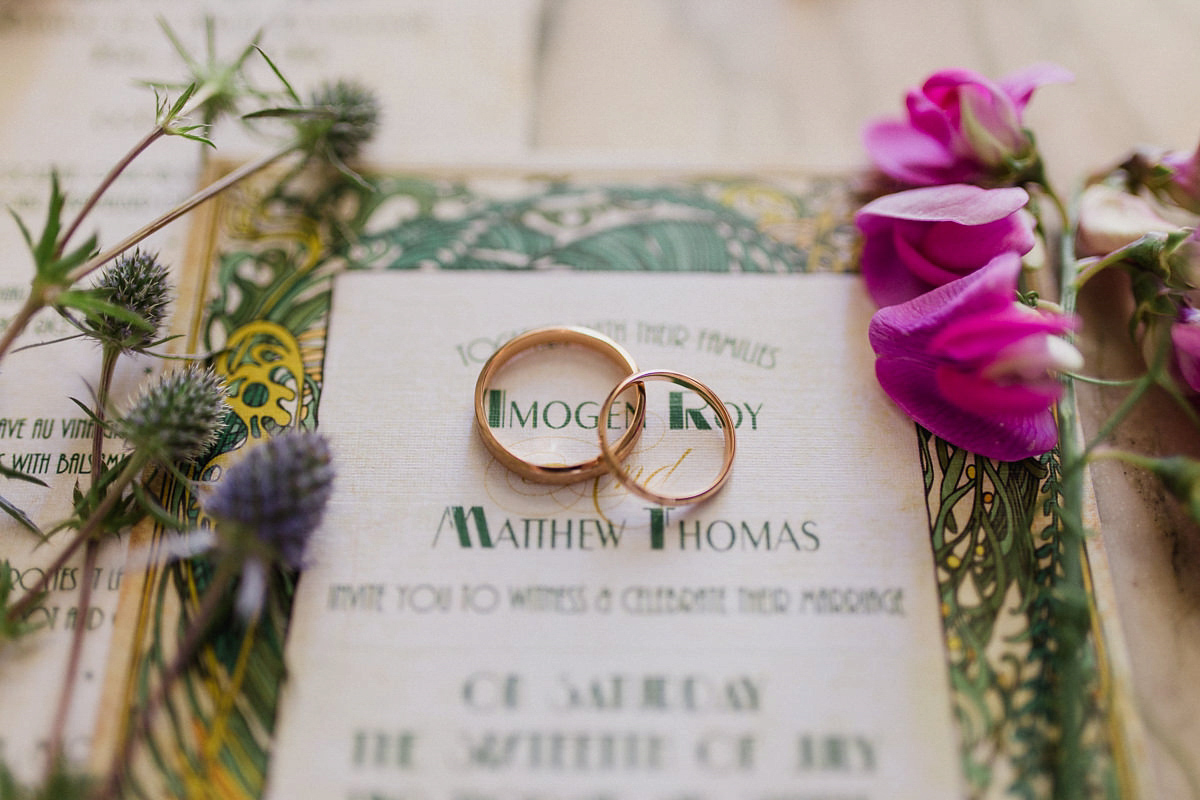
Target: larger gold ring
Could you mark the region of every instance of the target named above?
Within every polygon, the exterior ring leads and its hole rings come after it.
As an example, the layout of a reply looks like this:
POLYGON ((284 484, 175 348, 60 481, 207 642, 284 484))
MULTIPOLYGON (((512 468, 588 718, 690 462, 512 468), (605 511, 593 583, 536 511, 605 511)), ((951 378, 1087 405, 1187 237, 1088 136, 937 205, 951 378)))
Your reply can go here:
POLYGON ((642 386, 644 381, 651 379, 665 380, 694 391, 702 397, 716 412, 724 435, 724 460, 717 476, 709 486, 702 491, 681 495, 666 495, 655 492, 636 482, 623 465, 624 455, 609 446, 603 426, 597 427, 602 457, 615 477, 631 492, 649 501, 665 506, 675 506, 699 502, 710 497, 719 491, 730 476, 736 449, 733 420, 724 404, 710 388, 690 376, 667 370, 651 370, 633 374, 622 380, 611 392, 602 405, 599 414, 600 418, 604 419, 620 394, 634 384, 642 386))
MULTIPOLYGON (((561 326, 536 329, 520 334, 500 347, 485 364, 477 380, 474 397, 475 417, 479 434, 489 452, 504 466, 527 480, 540 483, 567 484, 597 476, 608 470, 607 463, 601 454, 588 461, 563 465, 538 465, 518 457, 501 444, 492 432, 485 409, 485 396, 492 377, 515 356, 534 347, 553 347, 568 344, 580 345, 598 352, 629 373, 636 373, 638 368, 629 353, 614 341, 595 331, 583 327, 561 326)), ((646 412, 645 389, 640 382, 637 386, 637 401, 632 422, 607 455, 618 462, 632 450, 642 432, 646 412)), ((616 395, 610 397, 608 405, 611 410, 616 395)))

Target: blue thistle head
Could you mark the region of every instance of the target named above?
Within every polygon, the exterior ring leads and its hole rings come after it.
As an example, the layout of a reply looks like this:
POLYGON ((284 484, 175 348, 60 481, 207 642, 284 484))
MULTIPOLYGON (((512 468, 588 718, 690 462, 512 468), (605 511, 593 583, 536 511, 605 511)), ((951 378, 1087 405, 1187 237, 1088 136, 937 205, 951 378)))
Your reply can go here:
POLYGON ((133 313, 145 322, 145 327, 136 325, 129 321, 102 313, 90 314, 84 324, 89 334, 103 343, 127 352, 140 350, 152 344, 158 336, 166 314, 171 292, 167 268, 160 263, 156 254, 136 250, 131 254, 122 255, 101 275, 95 287, 108 303, 133 313))
POLYGON ((164 462, 191 461, 211 447, 223 425, 228 411, 227 390, 222 380, 211 370, 192 365, 162 375, 148 387, 144 387, 128 409, 113 425, 115 432, 127 441, 137 455, 164 462))
POLYGON ((379 125, 380 104, 374 93, 356 82, 341 80, 321 87, 313 93, 307 113, 296 117, 297 132, 305 150, 311 154, 329 158, 337 164, 355 158, 363 145, 373 137, 379 125))
POLYGON ((230 549, 278 561, 294 569, 302 568, 308 540, 319 524, 333 487, 334 473, 329 447, 324 437, 314 432, 294 431, 278 435, 250 450, 246 457, 228 470, 203 507, 215 523, 218 541, 230 549))

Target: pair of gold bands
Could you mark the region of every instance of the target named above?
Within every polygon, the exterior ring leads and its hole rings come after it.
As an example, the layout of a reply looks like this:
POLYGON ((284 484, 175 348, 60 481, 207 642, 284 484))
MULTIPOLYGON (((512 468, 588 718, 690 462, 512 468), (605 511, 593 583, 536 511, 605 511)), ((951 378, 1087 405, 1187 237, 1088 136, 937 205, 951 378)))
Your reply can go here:
POLYGON ((650 501, 667 507, 702 501, 719 491, 730 475, 736 447, 733 422, 728 410, 712 390, 690 376, 668 370, 640 371, 629 353, 617 343, 600 333, 583 327, 557 326, 536 329, 521 334, 502 345, 485 364, 477 380, 474 398, 477 429, 487 449, 504 466, 529 481, 563 485, 595 477, 610 471, 630 492, 650 501), (537 347, 554 347, 564 345, 578 345, 596 351, 628 373, 611 391, 601 406, 598 419, 606 420, 618 397, 632 387, 637 396, 632 423, 614 443, 609 443, 605 424, 597 424, 600 453, 595 459, 566 465, 538 465, 518 457, 497 440, 490 427, 485 409, 485 395, 492 379, 501 368, 518 354, 537 347), (697 492, 680 495, 667 495, 656 492, 637 482, 622 464, 641 436, 646 412, 646 395, 644 381, 665 380, 696 392, 713 408, 719 418, 724 437, 724 460, 716 478, 707 488, 697 492))

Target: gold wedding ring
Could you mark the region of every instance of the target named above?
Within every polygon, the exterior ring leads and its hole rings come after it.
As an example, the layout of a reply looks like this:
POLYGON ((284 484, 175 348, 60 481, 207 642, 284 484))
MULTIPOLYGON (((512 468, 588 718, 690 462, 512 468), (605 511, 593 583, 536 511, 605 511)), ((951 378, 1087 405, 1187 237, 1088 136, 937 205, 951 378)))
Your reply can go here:
POLYGON ((669 370, 652 370, 635 373, 624 378, 610 393, 602 405, 598 416, 604 419, 621 393, 634 385, 644 388, 644 381, 653 379, 665 380, 696 392, 711 406, 718 416, 724 437, 724 460, 716 478, 707 488, 695 493, 674 496, 657 493, 636 482, 623 465, 624 455, 617 447, 610 448, 603 425, 598 427, 601 455, 608 468, 627 490, 649 501, 665 506, 675 506, 699 502, 717 493, 730 476, 736 448, 733 420, 724 404, 710 388, 689 376, 669 370))
MULTIPOLYGON (((541 465, 532 463, 517 456, 500 443, 492 432, 485 409, 485 396, 491 380, 500 369, 517 355, 533 348, 550 348, 571 344, 582 346, 599 353, 628 373, 637 373, 638 368, 629 353, 608 337, 587 328, 568 326, 535 329, 521 334, 501 346, 486 362, 477 380, 474 397, 475 417, 479 434, 488 450, 503 466, 529 481, 553 484, 567 484, 597 476, 609 470, 604 456, 620 461, 632 450, 642 432, 646 411, 645 388, 639 381, 636 386, 637 399, 632 422, 610 451, 587 461, 563 465, 541 465)), ((608 409, 612 407, 618 393, 610 395, 608 409)), ((635 382, 628 379, 622 382, 625 388, 631 387, 635 382)), ((601 442, 608 446, 602 434, 601 442)))

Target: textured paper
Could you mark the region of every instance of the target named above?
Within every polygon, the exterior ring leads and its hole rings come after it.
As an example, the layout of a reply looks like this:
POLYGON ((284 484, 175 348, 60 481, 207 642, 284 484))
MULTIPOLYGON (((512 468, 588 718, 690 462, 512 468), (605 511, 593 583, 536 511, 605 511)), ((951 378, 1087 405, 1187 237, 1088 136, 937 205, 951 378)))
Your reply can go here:
MULTIPOLYGON (((299 588, 288 647, 289 671, 268 788, 269 797, 770 797, 941 798, 960 794, 941 631, 913 427, 877 390, 864 330, 872 308, 854 276, 390 273, 345 275, 336 279, 320 419, 338 457, 338 487, 299 588), (625 346, 642 367, 680 370, 701 379, 741 414, 734 478, 711 502, 664 512, 600 479, 557 489, 516 481, 489 456, 473 429, 472 392, 483 358, 515 332, 547 324, 585 324, 601 329, 625 346)), ((513 369, 493 385, 528 424, 536 397, 541 428, 523 430, 551 450, 572 425, 578 441, 590 436, 586 409, 567 425, 565 411, 601 398, 564 372, 513 369)), ((695 424, 705 404, 685 393, 671 415, 670 387, 652 394, 644 447, 629 462, 649 477, 680 434, 670 423, 695 424)), ((526 361, 563 359, 569 350, 531 353, 526 361)))

